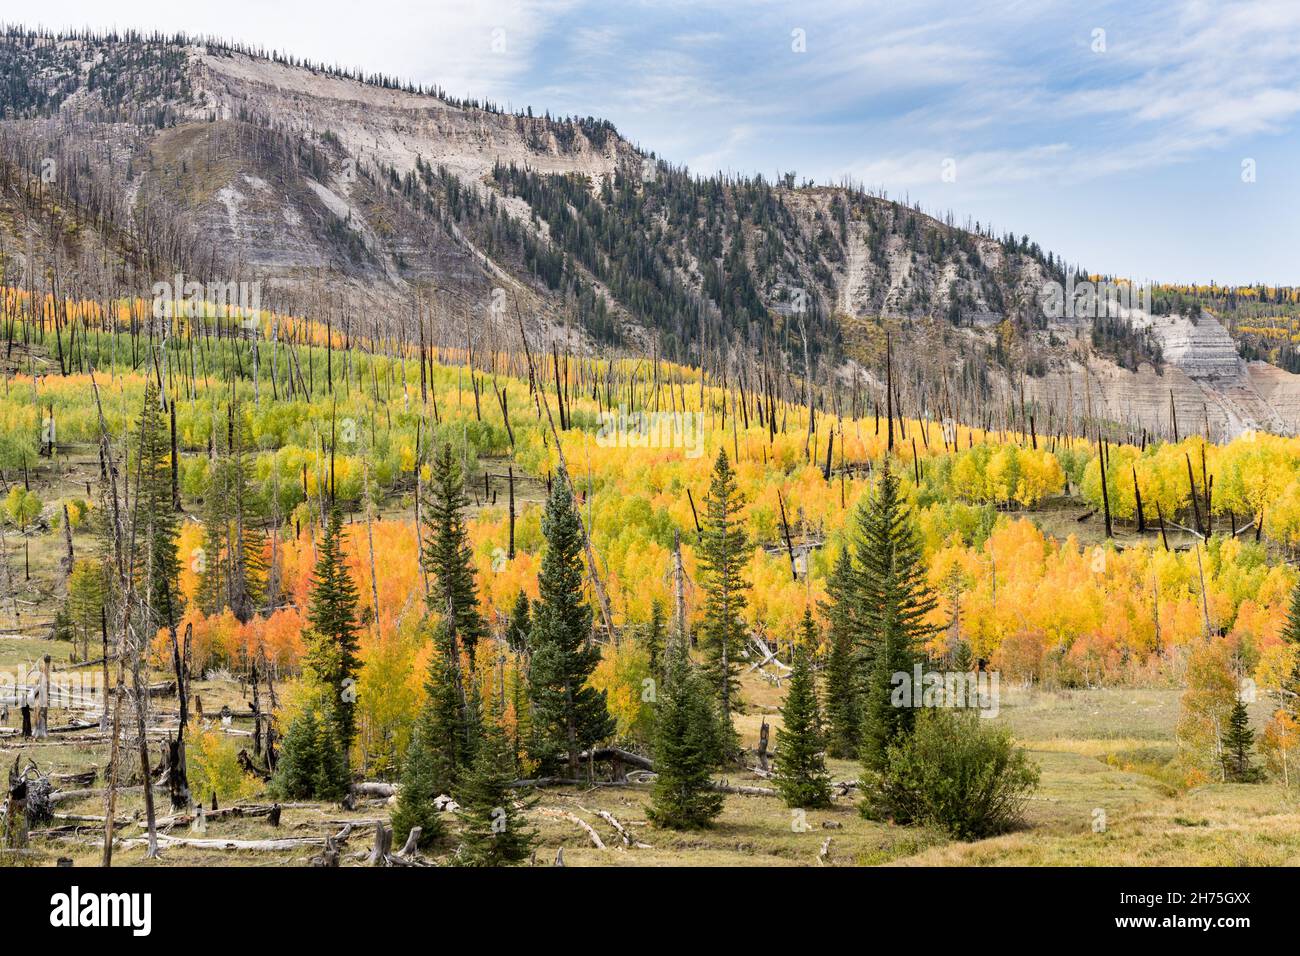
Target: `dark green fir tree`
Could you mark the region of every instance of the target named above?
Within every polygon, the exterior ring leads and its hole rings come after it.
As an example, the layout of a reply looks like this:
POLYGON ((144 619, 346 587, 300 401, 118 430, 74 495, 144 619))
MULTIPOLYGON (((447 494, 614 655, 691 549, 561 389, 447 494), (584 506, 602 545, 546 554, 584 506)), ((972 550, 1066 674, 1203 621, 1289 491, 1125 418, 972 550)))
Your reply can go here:
POLYGON ((868 771, 882 771, 886 764, 888 747, 913 730, 917 710, 894 699, 900 680, 911 681, 914 665, 924 661, 923 643, 933 630, 925 621, 937 604, 929 588, 921 546, 899 478, 886 463, 875 491, 859 513, 858 565, 861 573, 858 602, 863 630, 861 670, 865 680, 863 695, 861 757, 868 771))
POLYGON ((472 553, 463 516, 468 503, 464 490, 461 468, 449 444, 443 446, 433 461, 423 510, 425 526, 423 559, 425 568, 433 579, 429 600, 430 610, 437 614, 450 614, 458 646, 468 654, 470 667, 474 667, 475 655, 479 641, 487 636, 488 630, 481 614, 472 560, 472 553))
POLYGON ((453 794, 459 807, 456 815, 460 822, 460 844, 451 862, 463 866, 504 866, 520 864, 528 859, 536 842, 536 835, 527 825, 524 812, 528 807, 517 805, 520 796, 511 786, 514 780, 515 766, 514 755, 501 726, 501 715, 499 709, 484 716, 481 724, 481 738, 472 764, 458 784, 453 794))
POLYGON ((522 589, 516 598, 506 624, 505 632, 508 646, 515 653, 525 655, 528 651, 528 638, 531 627, 530 603, 526 593, 522 589))
POLYGON ((680 641, 673 641, 667 651, 666 678, 658 692, 655 708, 655 779, 647 817, 658 827, 679 830, 706 829, 723 810, 723 795, 713 788, 712 771, 717 762, 721 729, 713 690, 707 679, 690 661, 687 650, 680 641))
POLYGON ((828 599, 827 604, 829 652, 827 656, 825 679, 825 693, 827 724, 827 751, 830 756, 842 759, 853 759, 858 756, 861 739, 860 700, 862 687, 861 660, 858 646, 860 634, 856 604, 858 597, 858 582, 850 551, 846 546, 840 552, 827 583, 828 599))
POLYGON ((331 508, 324 534, 317 548, 317 560, 311 584, 307 617, 310 627, 306 635, 307 648, 304 658, 304 669, 320 686, 324 702, 324 712, 345 777, 348 772, 349 753, 356 736, 356 683, 360 668, 358 634, 358 597, 355 585, 347 568, 342 546, 342 513, 335 503, 331 508))
POLYGON ((1221 739, 1221 745, 1224 777, 1227 782, 1240 783, 1258 782, 1260 775, 1253 762, 1254 732, 1250 727, 1248 711, 1239 694, 1231 710, 1226 728, 1221 739))
POLYGON ((736 478, 723 449, 715 461, 704 522, 701 529, 699 555, 700 574, 705 597, 703 621, 699 629, 700 644, 705 656, 705 671, 715 692, 723 724, 722 752, 729 757, 739 751, 739 739, 732 724, 732 716, 740 707, 738 684, 740 652, 744 648, 747 630, 743 617, 749 585, 744 576, 744 569, 752 550, 740 516, 743 500, 736 486, 736 478))
POLYGON ((806 609, 801 626, 800 640, 796 645, 786 696, 781 708, 782 724, 776 735, 777 749, 775 779, 776 787, 788 806, 794 808, 822 808, 830 805, 830 779, 825 766, 825 741, 812 664, 813 652, 818 640, 817 630, 810 611, 806 609))
POLYGON ((588 682, 601 657, 592 640, 592 612, 582 595, 584 573, 580 524, 563 470, 554 483, 541 523, 546 545, 539 575, 539 598, 532 604, 531 657, 529 672, 535 757, 549 764, 564 756, 570 778, 579 777, 579 753, 612 734, 617 724, 608 712, 605 691, 592 688, 588 682))

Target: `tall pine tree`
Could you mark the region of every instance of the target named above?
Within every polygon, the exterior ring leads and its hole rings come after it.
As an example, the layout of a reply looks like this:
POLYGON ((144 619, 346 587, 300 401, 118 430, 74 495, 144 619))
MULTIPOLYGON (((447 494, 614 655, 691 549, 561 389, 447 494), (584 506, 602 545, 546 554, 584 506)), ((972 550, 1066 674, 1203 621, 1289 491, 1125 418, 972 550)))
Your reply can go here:
POLYGON ((662 681, 665 661, 664 652, 667 629, 665 609, 663 603, 658 597, 651 602, 650 618, 646 625, 644 635, 644 644, 647 652, 649 671, 655 681, 662 681))
POLYGON ((915 727, 915 707, 896 705, 893 694, 900 673, 910 682, 914 665, 924 660, 923 643, 932 630, 925 620, 937 605, 928 585, 926 565, 900 480, 886 462, 875 491, 859 513, 858 565, 861 571, 858 606, 863 626, 860 671, 864 676, 861 758, 869 771, 882 771, 885 766, 888 747, 915 727))
POLYGON ((303 667, 318 681, 323 693, 326 717, 346 776, 351 746, 356 737, 356 679, 360 669, 358 631, 358 597, 355 585, 348 571, 342 548, 342 513, 335 502, 331 507, 325 531, 317 551, 317 561, 311 585, 307 618, 310 625, 303 667))
POLYGON ((463 517, 468 501, 465 495, 460 466, 448 444, 443 446, 433 461, 424 509, 426 530, 423 558, 426 569, 433 577, 429 603, 432 611, 438 614, 450 614, 457 644, 466 651, 472 669, 478 644, 488 633, 480 608, 472 562, 472 554, 463 517))
POLYGON ((581 530, 566 476, 562 470, 553 485, 542 520, 542 531, 547 543, 539 575, 539 596, 532 606, 531 659, 529 679, 533 707, 534 755, 545 762, 553 762, 560 754, 566 755, 569 775, 578 777, 580 752, 612 734, 617 724, 608 712, 605 691, 592 688, 588 682, 601 657, 592 640, 592 610, 582 597, 583 575, 581 530))
POLYGON ((498 707, 482 720, 480 741, 472 764, 457 785, 454 795, 460 809, 456 812, 461 824, 460 845, 451 862, 466 866, 500 866, 517 864, 527 860, 536 841, 536 835, 526 824, 523 808, 516 806, 517 795, 512 787, 515 769, 514 755, 502 728, 502 717, 498 707))
POLYGON ((706 829, 723 809, 723 795, 713 788, 712 771, 716 763, 722 729, 710 682, 692 664, 683 641, 674 640, 667 651, 666 677, 658 693, 655 708, 655 780, 647 816, 656 826, 679 830, 706 829))
POLYGON ((827 724, 827 751, 830 756, 842 759, 857 758, 861 742, 860 699, 862 688, 859 647, 861 632, 857 610, 859 583, 850 548, 846 546, 840 552, 827 583, 828 600, 827 604, 829 649, 825 678, 825 693, 827 724))
POLYGON ((781 708, 782 726, 777 730, 776 786, 788 806, 794 808, 822 808, 830 805, 830 781, 824 758, 825 741, 812 664, 813 651, 818 639, 817 630, 810 611, 806 608, 801 627, 800 641, 796 645, 786 696, 781 708))
POLYGON ((433 636, 433 652, 429 661, 425 685, 425 700, 418 715, 403 767, 402 784, 393 816, 394 840, 404 840, 413 826, 422 826, 421 846, 429 846, 443 833, 435 800, 440 796, 451 795, 472 763, 478 742, 479 723, 471 714, 452 629, 447 618, 437 620, 433 636))
POLYGON ((526 592, 521 589, 517 596, 509 615, 505 629, 507 644, 513 652, 526 655, 528 648, 528 637, 531 627, 530 603, 526 592))
POLYGON ((177 522, 171 486, 171 456, 169 431, 160 409, 160 393, 151 379, 146 385, 143 407, 137 429, 139 478, 133 504, 137 543, 135 578, 144 587, 150 632, 160 627, 174 629, 183 610, 178 584, 180 566, 177 544, 177 522))
POLYGON ((1224 778, 1227 782, 1244 783, 1256 782, 1259 778, 1259 773, 1253 762, 1254 733, 1250 726, 1248 710, 1238 693, 1228 719, 1228 724, 1222 736, 1221 744, 1224 778))
POLYGON ((732 714, 739 709, 738 679, 740 650, 745 646, 746 628, 743 617, 749 585, 742 573, 752 550, 739 515, 743 502, 725 450, 721 450, 715 462, 704 522, 701 529, 699 555, 700 572, 705 596, 703 621, 699 630, 700 642, 705 655, 705 671, 716 693, 723 724, 722 752, 728 757, 739 749, 739 741, 731 722, 732 714))

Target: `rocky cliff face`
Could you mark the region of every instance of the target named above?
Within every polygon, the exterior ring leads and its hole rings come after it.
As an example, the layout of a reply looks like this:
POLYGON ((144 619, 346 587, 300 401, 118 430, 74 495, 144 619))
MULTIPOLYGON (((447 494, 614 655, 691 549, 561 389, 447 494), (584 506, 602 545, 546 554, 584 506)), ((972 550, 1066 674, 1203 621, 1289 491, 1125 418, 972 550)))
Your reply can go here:
POLYGON ((1085 362, 1071 360, 1031 383, 1030 393, 1037 399, 1079 419, 1102 418, 1164 436, 1172 435, 1176 423, 1179 435, 1206 434, 1217 440, 1227 440, 1252 429, 1284 434, 1300 434, 1300 377, 1262 362, 1243 362, 1230 335, 1213 316, 1202 315, 1195 321, 1185 316, 1152 316, 1134 314, 1134 322, 1151 328, 1161 344, 1164 360, 1159 370, 1145 363, 1134 373, 1093 355, 1085 362))
POLYGON ((1233 339, 1214 318, 1128 313, 1102 335, 1091 320, 1044 320, 1039 298, 1045 282, 1063 279, 1064 264, 1025 240, 963 229, 894 202, 852 190, 693 175, 650 159, 601 121, 513 114, 383 82, 371 82, 215 45, 139 39, 47 38, 0 35, 0 164, 11 170, 54 168, 47 195, 27 211, 0 196, 0 235, 9 275, 51 274, 50 249, 64 278, 80 275, 108 290, 148 287, 161 263, 263 281, 265 305, 345 315, 367 327, 404 322, 419 309, 443 339, 489 347, 501 324, 491 305, 501 289, 529 320, 578 350, 612 347, 698 361, 749 351, 801 373, 805 334, 819 380, 850 369, 880 370, 885 328, 893 329, 900 372, 916 406, 961 391, 969 411, 994 396, 1023 393, 1061 420, 1104 418, 1167 435, 1176 412, 1180 431, 1232 435, 1247 428, 1300 431, 1300 377, 1240 359, 1233 339))

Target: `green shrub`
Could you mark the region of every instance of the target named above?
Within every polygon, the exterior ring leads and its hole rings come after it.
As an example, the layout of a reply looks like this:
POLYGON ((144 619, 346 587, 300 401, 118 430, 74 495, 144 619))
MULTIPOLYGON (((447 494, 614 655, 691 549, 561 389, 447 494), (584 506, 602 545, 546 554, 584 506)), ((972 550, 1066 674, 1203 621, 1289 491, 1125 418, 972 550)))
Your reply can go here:
POLYGON ((187 775, 191 791, 198 802, 205 802, 214 791, 222 804, 253 796, 262 788, 258 780, 244 773, 239 763, 237 746, 216 731, 203 731, 196 735, 187 746, 187 775))
POLYGON ((932 826, 962 840, 978 839, 1006 832, 1020 823, 1027 796, 1037 787, 1040 772, 1021 749, 1015 747, 1008 729, 987 725, 974 711, 939 709, 924 709, 918 716, 914 732, 888 747, 885 770, 863 780, 864 814, 876 818, 890 818, 899 823, 932 826))

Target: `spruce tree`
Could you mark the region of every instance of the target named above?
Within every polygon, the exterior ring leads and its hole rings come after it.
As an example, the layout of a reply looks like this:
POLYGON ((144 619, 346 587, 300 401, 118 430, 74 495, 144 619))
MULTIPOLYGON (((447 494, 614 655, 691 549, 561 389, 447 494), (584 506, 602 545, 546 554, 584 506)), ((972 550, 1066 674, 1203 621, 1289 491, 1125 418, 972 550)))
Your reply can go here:
POLYGON ((290 724, 281 745, 272 789, 277 795, 291 800, 308 799, 316 795, 317 780, 321 778, 321 724, 316 718, 316 702, 309 702, 290 724))
POLYGON ((1253 766, 1252 755, 1254 740, 1254 731, 1250 728, 1248 711, 1239 694, 1235 700, 1221 742, 1224 777, 1227 782, 1245 783, 1258 781, 1259 775, 1258 770, 1253 766))
POLYGON ((405 757, 400 787, 391 820, 395 845, 404 845, 413 827, 422 828, 418 846, 423 849, 432 846, 443 833, 442 817, 434 801, 442 793, 437 786, 437 765, 439 757, 434 747, 425 739, 423 722, 417 721, 405 757))
POLYGON ((253 490, 254 464, 251 452, 253 445, 251 428, 236 398, 227 408, 224 423, 214 421, 213 454, 204 493, 204 523, 203 568, 200 579, 199 602, 206 614, 214 615, 229 607, 240 623, 247 623, 265 601, 266 573, 264 550, 266 538, 260 504, 253 490))
POLYGON ((509 615, 505 631, 508 646, 513 652, 522 654, 528 652, 528 637, 531 626, 530 603, 526 592, 520 589, 509 615))
POLYGON ((356 698, 356 679, 360 669, 357 613, 358 597, 355 585, 347 568, 342 548, 342 514, 336 502, 331 507, 325 531, 318 547, 307 616, 310 628, 306 637, 307 647, 303 667, 318 681, 324 695, 326 717, 346 776, 350 750, 356 736, 355 702, 356 698))
POLYGON ((566 754, 569 776, 578 777, 580 752, 612 734, 617 724, 608 712, 605 691, 592 688, 588 682, 601 657, 592 640, 592 610, 582 597, 583 575, 581 531, 566 476, 562 470, 554 484, 541 522, 546 544, 539 575, 539 597, 532 607, 531 657, 529 680, 533 707, 534 755, 546 763, 566 754))
POLYGON ((650 674, 657 682, 662 680, 665 661, 664 652, 666 637, 666 616, 664 606, 659 598, 652 599, 650 618, 646 625, 644 639, 650 674))
POLYGON ((183 610, 178 583, 180 568, 177 545, 177 524, 171 485, 170 434, 160 409, 160 392, 150 379, 146 384, 143 407, 137 428, 138 456, 138 481, 133 505, 137 544, 135 578, 143 587, 151 631, 160 627, 175 628, 183 610))
POLYGON ((842 759, 857 758, 861 741, 860 700, 862 687, 858 646, 860 637, 859 618, 856 612, 858 581, 850 550, 847 546, 840 552, 827 583, 828 600, 827 605, 829 650, 825 678, 825 693, 827 724, 827 751, 830 756, 842 759))
POLYGON ((516 806, 517 794, 511 786, 514 780, 515 761, 501 725, 501 714, 498 710, 482 719, 480 740, 473 763, 457 785, 453 795, 459 808, 456 814, 460 822, 460 844, 452 862, 464 866, 501 866, 517 864, 529 859, 537 835, 527 826, 523 808, 516 806))
POLYGON ((913 519, 902 492, 900 481, 886 462, 876 490, 859 513, 858 564, 861 570, 858 604, 863 624, 860 671, 864 676, 861 758, 869 771, 881 771, 885 767, 888 747, 913 730, 916 707, 896 705, 893 697, 899 673, 911 682, 914 665, 924 660, 922 645, 932 630, 924 620, 937 604, 928 586, 927 571, 913 519))
POLYGON ((447 443, 434 458, 424 511, 426 529, 423 557, 425 568, 434 577, 429 602, 433 613, 451 615, 458 645, 466 651, 472 669, 478 642, 489 633, 480 610, 470 547, 463 514, 468 505, 464 490, 461 468, 447 443))
POLYGON ((810 611, 806 609, 801 626, 800 640, 797 644, 785 699, 780 710, 782 723, 776 734, 777 749, 775 778, 776 786, 788 806, 794 808, 822 808, 830 805, 830 781, 824 758, 825 741, 812 664, 813 649, 818 639, 817 630, 810 611))
POLYGON ((685 830, 708 828, 723 809, 723 795, 713 788, 712 771, 716 764, 722 730, 712 688, 705 676, 693 666, 682 641, 674 641, 667 650, 666 677, 658 693, 655 709, 655 780, 647 816, 657 827, 685 830))
POLYGON ((433 652, 428 665, 425 687, 425 701, 417 718, 418 732, 422 747, 428 752, 427 793, 429 801, 437 796, 451 794, 460 776, 472 761, 476 742, 474 725, 469 713, 469 701, 451 628, 445 619, 437 622, 433 637, 433 652))
POLYGON ((726 452, 721 450, 715 462, 704 522, 701 529, 699 555, 700 574, 705 595, 704 618, 699 631, 701 646, 705 654, 705 671, 716 693, 723 724, 722 751, 728 756, 739 750, 739 741, 731 722, 732 714, 739 709, 738 662, 747 632, 743 617, 749 585, 743 577, 743 570, 752 550, 739 515, 743 503, 726 452))

